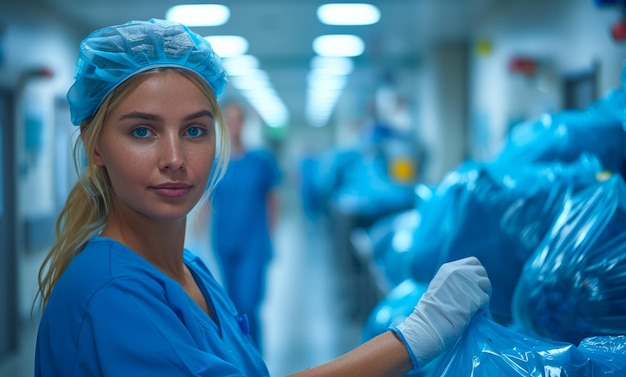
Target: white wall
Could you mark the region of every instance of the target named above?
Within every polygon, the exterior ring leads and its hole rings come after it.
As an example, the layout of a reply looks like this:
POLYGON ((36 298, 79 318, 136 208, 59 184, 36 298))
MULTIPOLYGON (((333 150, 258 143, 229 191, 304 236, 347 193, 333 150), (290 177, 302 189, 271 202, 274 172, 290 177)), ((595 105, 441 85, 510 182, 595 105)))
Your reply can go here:
POLYGON ((433 47, 425 57, 419 75, 420 79, 416 89, 416 96, 419 136, 427 147, 427 162, 421 178, 423 182, 435 184, 440 181, 447 171, 454 168, 466 157, 467 149, 467 137, 466 133, 467 115, 467 46, 464 42, 437 46, 433 47))
POLYGON ((626 53, 626 43, 615 43, 610 37, 609 28, 620 17, 616 8, 598 8, 589 0, 569 0, 565 1, 528 1, 510 2, 484 17, 473 36, 474 44, 483 37, 491 42, 492 50, 489 54, 472 53, 471 58, 470 108, 471 156, 481 159, 489 158, 498 152, 511 122, 520 117, 533 118, 544 112, 552 113, 562 109, 561 80, 563 76, 591 69, 596 62, 599 66, 598 89, 600 97, 612 89, 619 87, 623 63, 626 53), (509 74, 508 63, 513 56, 529 56, 539 60, 543 69, 538 76, 526 79, 509 74))
MULTIPOLYGON (((26 10, 14 2, 10 5, 3 4, 3 10, 0 14, 0 21, 4 27, 1 38, 2 46, 2 60, 0 64, 0 82, 3 88, 14 90, 16 95, 15 119, 16 123, 16 158, 18 166, 17 189, 19 193, 17 200, 17 223, 21 224, 26 217, 50 214, 56 210, 55 195, 55 179, 60 178, 54 176, 55 119, 54 106, 55 97, 63 96, 71 83, 79 37, 68 30, 67 26, 42 11, 31 9, 26 10), (39 151, 26 151, 25 146, 28 129, 23 125, 27 113, 39 120, 42 142, 39 151), (28 77, 28 71, 46 68, 53 72, 53 77, 28 77)), ((37 284, 36 279, 38 269, 47 250, 24 250, 22 228, 18 225, 16 238, 18 242, 18 309, 21 316, 26 319, 30 314, 31 306, 37 284)))

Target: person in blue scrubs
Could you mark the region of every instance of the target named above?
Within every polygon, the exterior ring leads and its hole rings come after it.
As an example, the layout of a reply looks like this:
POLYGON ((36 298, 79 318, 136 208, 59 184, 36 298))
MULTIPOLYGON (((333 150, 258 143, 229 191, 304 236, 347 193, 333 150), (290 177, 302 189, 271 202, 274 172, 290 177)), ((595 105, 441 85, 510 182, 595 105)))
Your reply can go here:
MULTIPOLYGON (((43 311, 37 335, 34 373, 35 377, 162 376, 268 376, 268 370, 252 340, 246 320, 203 262, 184 246, 187 214, 199 203, 206 202, 207 186, 213 188, 225 171, 229 156, 229 140, 217 99, 226 85, 226 74, 219 59, 207 41, 181 24, 154 19, 107 27, 91 33, 81 42, 74 83, 67 93, 72 122, 79 127, 75 159, 79 178, 69 195, 57 223, 57 238, 40 269, 38 295, 43 311)), ((488 306, 491 284, 483 266, 474 256, 442 265, 413 311, 403 322, 333 361, 292 374, 299 377, 330 376, 400 376, 416 372, 454 345, 475 314, 488 306)))
POLYGON ((281 178, 281 172, 271 151, 259 148, 249 150, 243 140, 243 130, 245 126, 245 115, 243 106, 234 100, 222 104, 223 114, 229 133, 231 144, 231 155, 227 171, 214 190, 212 200, 212 243, 221 271, 222 280, 228 294, 239 311, 247 316, 251 335, 258 348, 262 349, 260 318, 260 309, 265 293, 267 269, 273 253, 272 242, 272 234, 278 215, 278 198, 277 187, 281 178))

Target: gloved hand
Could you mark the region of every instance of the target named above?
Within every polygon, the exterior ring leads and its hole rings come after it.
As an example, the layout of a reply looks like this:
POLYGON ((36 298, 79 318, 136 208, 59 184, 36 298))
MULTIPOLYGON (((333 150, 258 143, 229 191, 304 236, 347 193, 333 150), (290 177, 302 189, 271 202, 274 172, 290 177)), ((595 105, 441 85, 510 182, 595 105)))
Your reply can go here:
POLYGON ((442 265, 435 276, 431 281, 427 290, 417 304, 412 313, 406 320, 393 329, 399 333, 418 363, 414 368, 421 368, 441 354, 457 341, 477 311, 488 306, 491 292, 491 284, 485 269, 477 258, 469 257, 442 265))

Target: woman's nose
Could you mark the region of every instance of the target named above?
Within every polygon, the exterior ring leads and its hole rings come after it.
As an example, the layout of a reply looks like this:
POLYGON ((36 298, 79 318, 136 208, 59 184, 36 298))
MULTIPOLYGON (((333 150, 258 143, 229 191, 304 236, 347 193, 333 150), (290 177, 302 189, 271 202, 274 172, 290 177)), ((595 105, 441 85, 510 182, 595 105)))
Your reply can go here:
POLYGON ((183 169, 185 160, 184 149, 177 135, 169 135, 161 139, 159 155, 159 166, 160 169, 178 170, 183 169))

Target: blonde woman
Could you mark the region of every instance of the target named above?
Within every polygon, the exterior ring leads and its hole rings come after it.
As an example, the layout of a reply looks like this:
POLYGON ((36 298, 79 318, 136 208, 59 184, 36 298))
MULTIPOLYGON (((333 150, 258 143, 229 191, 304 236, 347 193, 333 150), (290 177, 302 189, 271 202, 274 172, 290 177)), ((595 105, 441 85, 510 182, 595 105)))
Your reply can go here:
MULTIPOLYGON (((183 246, 187 214, 218 181, 228 159, 228 141, 217 99, 227 81, 219 59, 206 41, 182 25, 159 20, 112 26, 93 32, 81 44, 75 82, 68 92, 72 122, 80 127, 79 143, 75 148, 80 179, 69 196, 57 224, 57 240, 40 270, 39 298, 44 308, 36 344, 35 376, 268 376, 267 368, 247 332, 245 321, 202 261, 183 246), (212 171, 215 158, 217 169, 212 171)), ((456 341, 475 313, 487 305, 491 287, 484 268, 475 257, 444 264, 413 312, 403 323, 332 362, 294 374, 300 376, 400 376, 420 369, 456 341)))

